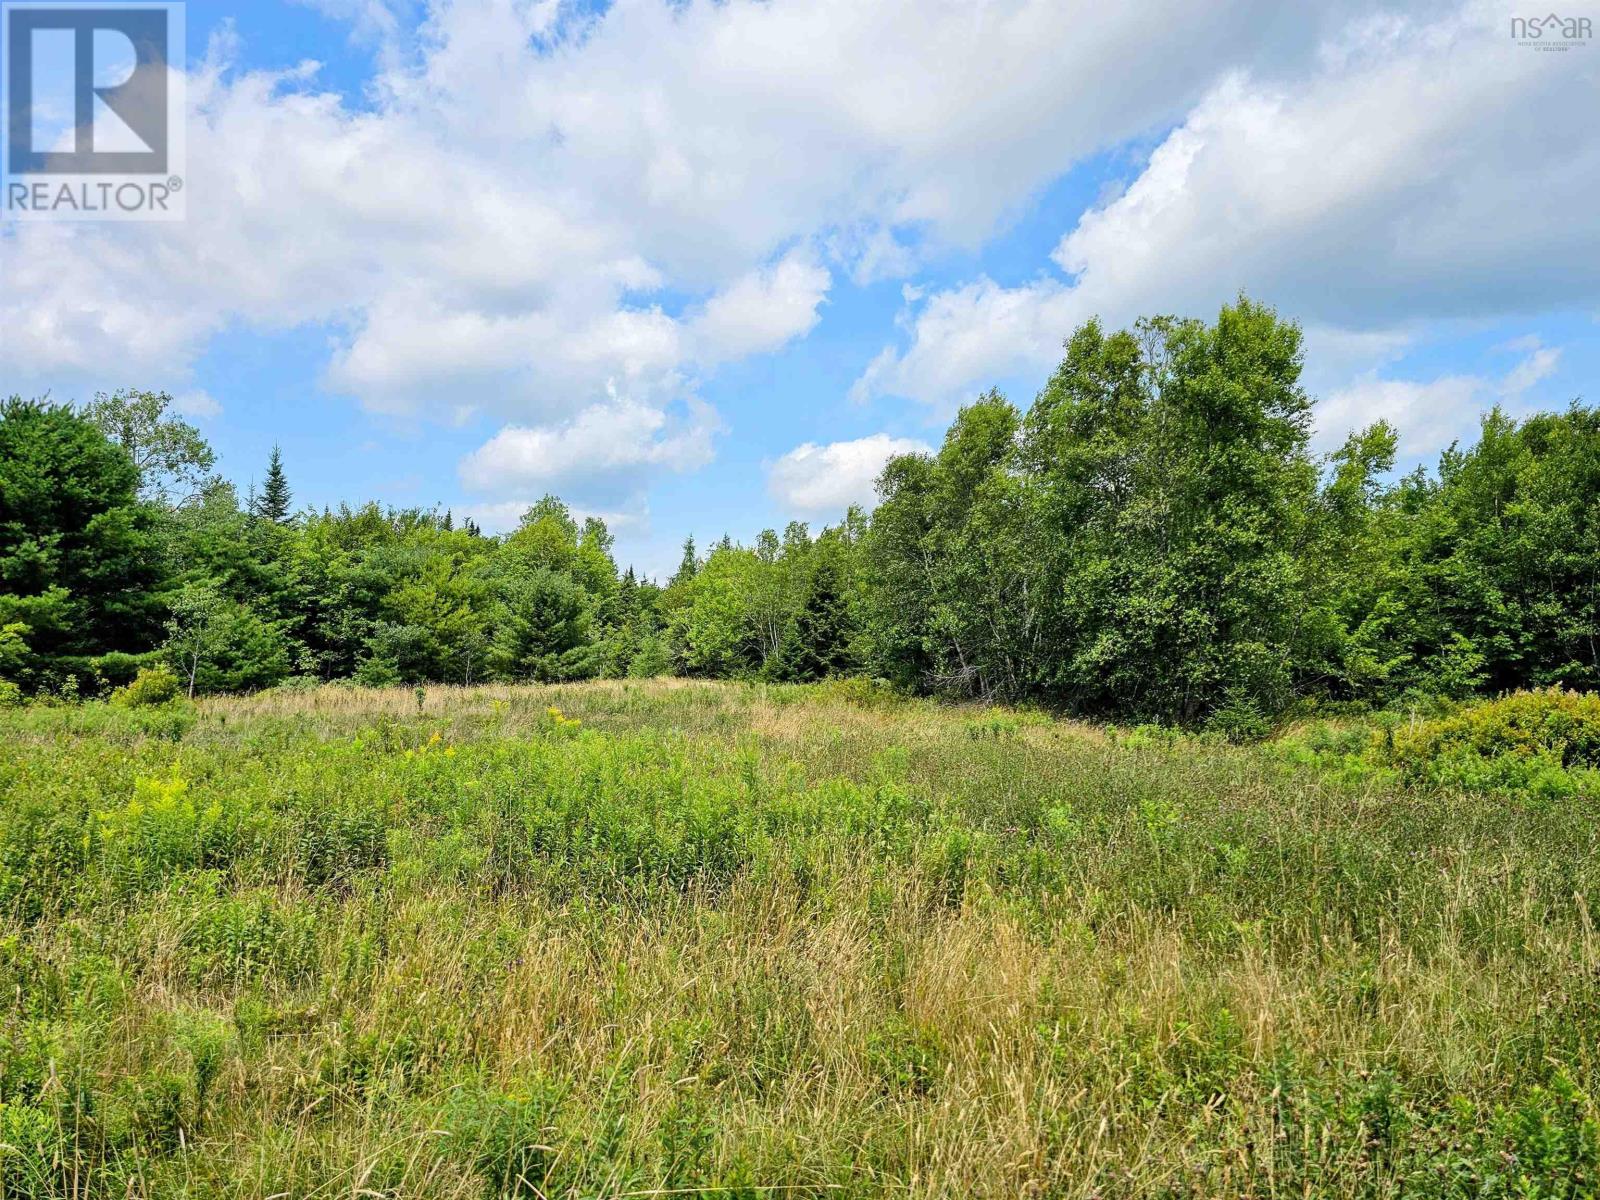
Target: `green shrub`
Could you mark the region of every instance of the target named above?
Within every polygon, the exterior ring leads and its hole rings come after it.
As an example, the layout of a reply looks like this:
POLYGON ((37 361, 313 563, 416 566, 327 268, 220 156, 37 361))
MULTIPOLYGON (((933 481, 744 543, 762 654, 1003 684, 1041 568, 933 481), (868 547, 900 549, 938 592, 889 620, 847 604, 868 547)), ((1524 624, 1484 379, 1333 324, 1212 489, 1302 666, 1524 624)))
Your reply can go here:
POLYGON ((160 1154, 170 1153, 182 1145, 186 1130, 193 1127, 185 1094, 185 1081, 178 1073, 160 1068, 155 1068, 116 1083, 106 1105, 105 1121, 108 1133, 118 1142, 132 1142, 149 1151, 160 1154))
POLYGON ((200 1011, 176 1013, 173 1038, 188 1055, 192 1065, 196 1116, 203 1119, 212 1088, 234 1049, 233 1035, 227 1022, 215 1013, 200 1011))
POLYGON ((673 663, 670 646, 664 637, 654 634, 647 634, 641 639, 637 649, 627 663, 626 674, 631 678, 652 678, 671 674, 673 663))
POLYGON ((1571 692, 1555 688, 1542 691, 1517 692, 1499 699, 1466 706, 1453 714, 1395 733, 1395 753, 1405 760, 1420 761, 1465 749, 1485 758, 1508 754, 1524 757, 1553 757, 1563 766, 1600 767, 1600 694, 1571 692))
POLYGON ((94 674, 107 686, 120 688, 134 681, 141 671, 161 665, 161 650, 138 654, 111 652, 89 659, 89 665, 94 674))
POLYGON ((186 914, 190 930, 185 941, 185 955, 191 978, 198 983, 227 983, 272 976, 293 981, 308 976, 316 964, 317 917, 314 909, 277 898, 269 889, 259 889, 241 894, 229 894, 204 899, 186 914))
POLYGON ((168 668, 159 666, 151 668, 141 668, 135 678, 125 686, 116 690, 111 697, 111 702, 121 707, 133 708, 166 704, 176 699, 180 693, 180 684, 176 675, 168 668))
POLYGON ((0 709, 4 709, 20 707, 24 701, 22 691, 16 683, 6 680, 0 680, 0 709))
POLYGON ((1445 716, 1394 729, 1390 754, 1407 778, 1479 791, 1529 790, 1548 795, 1570 794, 1580 789, 1589 773, 1600 769, 1600 695, 1554 689, 1514 693, 1496 700, 1469 705, 1445 716))
POLYGON ((1216 708, 1205 724, 1205 732, 1219 735, 1229 742, 1240 744, 1262 741, 1272 733, 1273 723, 1253 696, 1241 689, 1230 689, 1223 703, 1216 708))
POLYGON ((393 659, 376 655, 369 655, 358 662, 353 679, 361 686, 375 688, 397 686, 403 682, 399 668, 393 659))

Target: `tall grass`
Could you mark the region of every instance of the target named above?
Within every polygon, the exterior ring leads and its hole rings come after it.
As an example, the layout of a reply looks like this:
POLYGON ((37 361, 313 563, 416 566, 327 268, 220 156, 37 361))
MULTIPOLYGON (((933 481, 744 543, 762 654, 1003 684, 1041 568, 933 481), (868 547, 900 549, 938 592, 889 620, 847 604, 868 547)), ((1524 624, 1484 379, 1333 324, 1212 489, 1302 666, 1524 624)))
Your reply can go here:
POLYGON ((0 1196, 765 1196, 1591 1196, 1596 1190, 1600 951, 1590 916, 1600 896, 1594 804, 1585 794, 1459 792, 1275 752, 885 698, 862 687, 785 688, 664 682, 559 687, 278 693, 149 711, 99 706, 5 713, 0 784, 0 1196))

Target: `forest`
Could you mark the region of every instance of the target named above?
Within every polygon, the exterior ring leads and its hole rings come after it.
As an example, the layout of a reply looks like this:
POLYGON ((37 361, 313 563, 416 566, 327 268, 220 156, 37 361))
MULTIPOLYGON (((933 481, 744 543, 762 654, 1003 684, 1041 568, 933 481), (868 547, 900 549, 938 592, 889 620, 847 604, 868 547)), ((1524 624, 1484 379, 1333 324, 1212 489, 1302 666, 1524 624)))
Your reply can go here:
POLYGON ((373 502, 296 509, 290 469, 275 449, 259 486, 245 495, 217 473, 215 453, 163 394, 127 389, 80 405, 12 396, 0 412, 0 695, 7 703, 116 694, 141 676, 172 679, 189 696, 341 682, 375 686, 679 676, 790 682, 865 675, 909 692, 1044 706, 1071 715, 1259 734, 1287 713, 1334 704, 1380 707, 1420 696, 1462 698, 1534 687, 1600 687, 1600 410, 1584 404, 1521 418, 1490 410, 1473 445, 1449 447, 1433 466, 1397 471, 1397 431, 1384 421, 1353 431, 1331 455, 1312 451, 1313 399, 1302 387, 1302 331, 1271 309, 1242 297, 1211 321, 1154 316, 1117 332, 1090 321, 1067 338, 1061 363, 1026 409, 991 391, 959 411, 936 454, 893 458, 878 479, 879 503, 816 533, 799 521, 745 543, 685 541, 681 566, 663 582, 620 568, 603 521, 578 518, 553 495, 530 507, 514 531, 493 537, 448 511, 387 508, 373 502))

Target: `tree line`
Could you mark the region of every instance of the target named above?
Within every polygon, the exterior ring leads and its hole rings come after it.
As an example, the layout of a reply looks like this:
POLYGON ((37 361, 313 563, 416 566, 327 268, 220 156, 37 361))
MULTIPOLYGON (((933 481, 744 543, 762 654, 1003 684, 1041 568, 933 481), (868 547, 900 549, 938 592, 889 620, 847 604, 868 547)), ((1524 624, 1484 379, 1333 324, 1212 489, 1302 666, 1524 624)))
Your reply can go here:
POLYGON ((740 545, 725 537, 702 554, 689 539, 679 569, 663 583, 618 568, 608 528, 547 496, 510 533, 492 537, 447 511, 363 506, 294 511, 288 473, 275 449, 260 488, 243 497, 216 473, 213 452, 163 395, 124 391, 80 407, 11 398, 0 412, 0 676, 13 693, 100 694, 159 662, 195 694, 349 678, 367 685, 679 675, 797 680, 868 674, 917 691, 1040 703, 1086 715, 1249 728, 1306 699, 1382 704, 1419 694, 1457 697, 1534 686, 1600 687, 1600 411, 1580 404, 1519 420, 1491 410, 1474 445, 1447 449, 1434 468, 1396 475, 1396 431, 1384 421, 1354 432, 1334 454, 1313 454, 1299 327, 1243 297, 1211 322, 1159 316, 1111 333, 1092 320, 1070 336, 1061 364, 1025 412, 992 391, 959 412, 937 453, 893 458, 879 477, 879 503, 815 534, 799 521, 740 545))

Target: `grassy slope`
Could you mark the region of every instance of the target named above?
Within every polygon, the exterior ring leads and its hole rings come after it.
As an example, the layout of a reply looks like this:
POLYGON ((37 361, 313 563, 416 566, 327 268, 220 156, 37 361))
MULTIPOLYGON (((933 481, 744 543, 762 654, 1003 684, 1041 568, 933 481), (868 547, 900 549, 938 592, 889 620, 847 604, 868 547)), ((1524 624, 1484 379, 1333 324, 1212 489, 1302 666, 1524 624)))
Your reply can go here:
POLYGON ((843 690, 658 683, 459 691, 317 692, 208 702, 191 718, 91 707, 0 715, 0 1145, 0 1195, 318 1196, 879 1195, 1591 1195, 1600 957, 1588 910, 1600 895, 1592 805, 1401 792, 1250 751, 1128 737, 1023 715, 855 702, 843 690))

